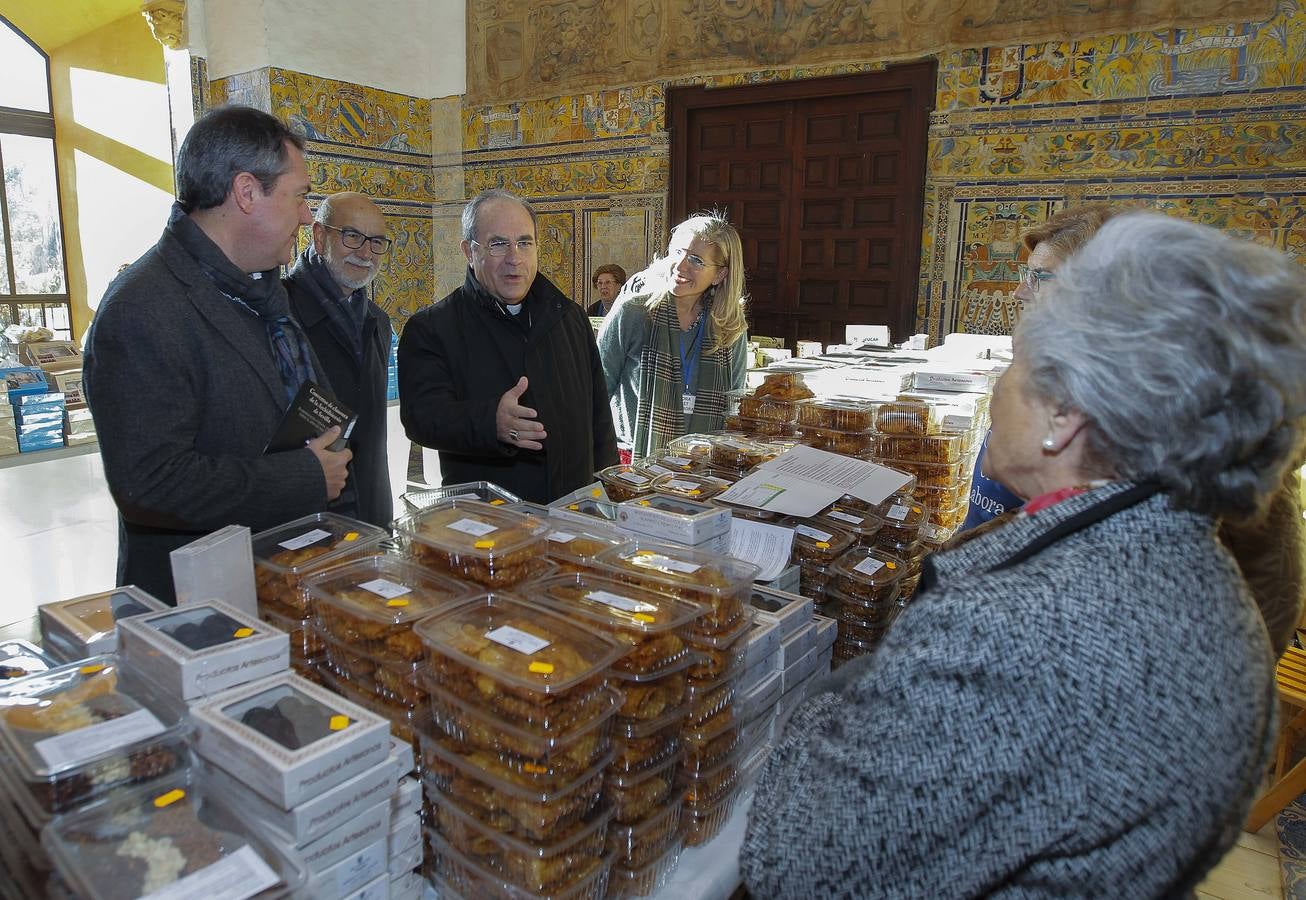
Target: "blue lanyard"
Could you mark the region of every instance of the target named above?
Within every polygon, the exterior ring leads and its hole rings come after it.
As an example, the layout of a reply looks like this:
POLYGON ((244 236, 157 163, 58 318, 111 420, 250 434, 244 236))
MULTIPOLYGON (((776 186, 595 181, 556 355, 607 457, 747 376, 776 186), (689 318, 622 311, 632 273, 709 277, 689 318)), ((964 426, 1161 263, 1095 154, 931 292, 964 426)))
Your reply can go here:
POLYGON ((704 329, 705 309, 699 314, 694 327, 694 334, 687 354, 684 338, 684 332, 677 329, 679 340, 679 349, 685 394, 693 393, 692 388, 696 386, 696 375, 701 351, 704 329))

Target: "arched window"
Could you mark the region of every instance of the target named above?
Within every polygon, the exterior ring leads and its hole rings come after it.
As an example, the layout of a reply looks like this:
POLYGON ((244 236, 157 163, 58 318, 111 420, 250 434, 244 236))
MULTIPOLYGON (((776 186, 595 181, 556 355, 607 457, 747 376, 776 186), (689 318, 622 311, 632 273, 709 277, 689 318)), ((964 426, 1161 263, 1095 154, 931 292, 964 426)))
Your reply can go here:
POLYGON ((59 338, 72 339, 54 148, 54 121, 51 111, 48 58, 9 23, 0 17, 0 172, 4 173, 0 188, 0 330, 16 322, 49 327, 59 338))

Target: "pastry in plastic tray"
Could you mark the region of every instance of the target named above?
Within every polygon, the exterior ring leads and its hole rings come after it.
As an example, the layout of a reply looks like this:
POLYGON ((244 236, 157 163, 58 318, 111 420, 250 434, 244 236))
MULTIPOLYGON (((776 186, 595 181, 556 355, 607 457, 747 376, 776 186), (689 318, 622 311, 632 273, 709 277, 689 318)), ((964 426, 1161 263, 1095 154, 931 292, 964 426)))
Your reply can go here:
POLYGON ((925 554, 940 551, 954 533, 955 529, 947 529, 928 521, 921 528, 918 536, 925 554))
POLYGON ((714 435, 697 433, 680 436, 670 441, 665 448, 666 453, 699 461, 705 461, 709 456, 714 435))
POLYGON ((317 513, 253 535, 251 539, 255 566, 256 590, 260 607, 291 617, 302 618, 309 613, 309 598, 302 586, 302 580, 312 572, 378 551, 379 545, 389 537, 388 533, 372 525, 330 513, 317 513))
POLYGON ((890 603, 896 599, 899 582, 906 572, 902 560, 877 548, 858 548, 847 553, 837 561, 833 567, 832 585, 850 598, 864 602, 890 603))
POLYGON ((799 565, 828 565, 854 544, 854 536, 842 528, 836 528, 824 522, 817 522, 809 520, 795 521, 794 528, 795 535, 792 548, 791 561, 799 565))
POLYGON ((551 520, 549 524, 551 530, 546 533, 547 541, 545 548, 550 560, 556 564, 560 573, 584 572, 592 570, 597 558, 605 549, 625 543, 625 537, 599 533, 600 525, 588 531, 582 526, 551 520))
POLYGON ((317 621, 324 634, 380 662, 410 663, 422 659, 425 647, 413 632, 414 622, 471 594, 472 590, 465 584, 433 573, 394 557, 374 556, 316 574, 306 580, 305 585, 313 600, 317 621))
POLYGON ((875 430, 883 434, 908 435, 926 435, 935 433, 939 430, 940 422, 939 407, 923 401, 909 400, 899 400, 880 404, 876 411, 875 430))
POLYGON ((667 797, 661 806, 644 819, 630 824, 610 823, 607 835, 607 849, 616 854, 616 861, 623 866, 630 868, 638 868, 658 858, 678 837, 683 801, 683 790, 677 790, 667 797))
POLYGON ((685 751, 683 770, 690 773, 706 772, 717 768, 731 756, 739 745, 740 726, 733 713, 733 709, 728 707, 696 726, 686 728, 682 735, 682 744, 685 751))
POLYGON ((497 830, 462 810, 455 804, 440 804, 435 807, 436 820, 441 835, 451 847, 502 876, 505 880, 534 894, 553 894, 584 878, 585 874, 604 860, 607 828, 611 817, 611 811, 600 807, 584 819, 565 829, 547 844, 525 841, 497 830))
POLYGON ((417 677, 420 661, 402 662, 374 657, 328 635, 320 635, 325 647, 323 664, 339 678, 374 696, 389 706, 411 709, 424 708, 428 697, 424 683, 417 677))
POLYGON ((656 764, 676 754, 680 747, 680 737, 684 721, 689 708, 687 703, 654 719, 646 720, 619 719, 614 726, 612 734, 613 755, 612 770, 624 772, 640 771, 656 764))
POLYGON ((295 660, 315 660, 323 654, 325 647, 319 635, 314 618, 294 618, 285 616, 269 610, 260 610, 260 619, 289 635, 291 656, 295 660))
POLYGON ((97 654, 116 650, 116 620, 156 611, 165 611, 168 606, 133 584, 100 593, 41 605, 38 609, 43 642, 50 653, 69 662, 97 654))
POLYGON ((954 531, 964 523, 970 504, 965 500, 949 508, 939 509, 931 507, 929 511, 928 524, 936 526, 950 533, 954 531))
MULTIPOLYGON (((302 882, 303 873, 246 828, 237 815, 209 800, 191 778, 170 778, 151 788, 128 792, 54 821, 47 840, 61 876, 76 896, 96 900, 132 900, 145 896, 193 896, 176 885, 212 866, 208 874, 225 885, 240 885, 240 897, 281 898, 302 882)), ((228 891, 223 896, 238 896, 228 891)))
POLYGON ((747 651, 747 636, 752 626, 752 612, 746 611, 729 630, 713 634, 698 632, 689 636, 688 641, 698 660, 690 667, 688 673, 691 681, 698 682, 711 681, 731 674, 743 666, 747 651))
POLYGON ((852 536, 852 547, 871 546, 882 526, 882 521, 879 515, 872 509, 859 508, 848 505, 843 501, 839 501, 817 516, 814 523, 818 527, 827 524, 847 532, 852 536))
POLYGON ((468 499, 477 500, 496 506, 515 504, 522 501, 518 496, 492 483, 485 481, 478 481, 407 492, 400 496, 407 512, 417 512, 449 499, 468 499))
POLYGON ((697 474, 705 469, 707 456, 706 452, 697 457, 669 452, 664 452, 663 454, 645 459, 641 464, 657 474, 664 474, 657 469, 664 469, 671 473, 690 474, 697 474))
POLYGON ((416 737, 415 724, 426 719, 427 714, 424 709, 411 707, 396 701, 388 700, 360 687, 352 681, 337 676, 328 667, 322 666, 316 670, 316 681, 338 695, 389 721, 392 735, 410 743, 416 737))
POLYGON ((624 699, 618 713, 623 720, 642 721, 658 718, 670 709, 678 708, 684 701, 691 667, 695 658, 687 653, 671 670, 652 677, 613 672, 615 686, 620 689, 624 699))
POLYGON ((869 402, 834 400, 815 400, 800 406, 798 413, 798 425, 805 428, 831 429, 846 432, 866 432, 871 430, 874 424, 877 404, 869 402))
POLYGON ((699 632, 719 632, 733 627, 742 611, 745 598, 758 573, 758 567, 734 559, 677 547, 637 540, 621 548, 616 548, 601 555, 599 560, 606 570, 614 573, 619 580, 667 593, 700 606, 703 611, 695 626, 699 632))
POLYGON ((683 842, 685 847, 699 846, 708 842, 720 832, 733 811, 736 793, 732 791, 716 802, 705 808, 692 806, 687 803, 682 813, 681 829, 683 842))
POLYGON ((429 684, 430 718, 435 734, 442 734, 453 740, 458 751, 480 751, 497 756, 501 765, 516 768, 526 774, 547 779, 573 779, 595 764, 608 748, 613 719, 621 699, 620 692, 608 689, 606 703, 599 715, 592 720, 555 736, 547 737, 519 728, 479 706, 429 684))
POLYGON ((546 897, 550 900, 602 900, 606 895, 611 863, 611 854, 599 860, 586 858, 572 868, 572 881, 547 893, 531 892, 506 880, 497 872, 454 848, 436 831, 427 828, 428 857, 425 870, 427 879, 432 883, 440 900, 527 900, 546 897))
POLYGON ((920 528, 928 519, 928 508, 919 501, 909 501, 899 497, 891 497, 882 504, 877 511, 883 522, 876 536, 877 545, 901 544, 914 542, 918 537, 920 528))
POLYGON ((877 543, 877 548, 897 558, 902 561, 902 577, 906 578, 919 573, 925 553, 924 546, 918 539, 907 542, 897 542, 885 540, 877 543))
POLYGON ((604 687, 604 672, 626 649, 612 639, 507 593, 480 594, 417 624, 416 632, 426 645, 429 671, 435 684, 471 702, 479 703, 522 728, 553 734, 601 714, 609 699, 604 687))
POLYGON ((958 433, 934 435, 881 435, 876 439, 875 450, 877 456, 886 461, 909 461, 929 463, 954 463, 962 458, 964 437, 958 433))
POLYGON ((815 394, 807 387, 803 374, 795 372, 776 372, 765 374, 763 383, 754 390, 754 397, 769 397, 777 400, 792 401, 814 398, 815 394))
POLYGON ((617 464, 599 471, 595 475, 603 485, 608 497, 614 502, 622 502, 650 493, 655 475, 640 465, 617 464))
POLYGON ((58 664, 31 642, 19 640, 0 641, 0 683, 13 679, 44 672, 58 664))
POLYGON ((704 502, 716 496, 727 488, 729 484, 723 484, 719 479, 691 473, 674 473, 658 477, 653 483, 654 492, 693 501, 704 502))
POLYGON ((898 613, 900 608, 896 599, 880 602, 866 602, 850 596, 835 588, 827 590, 827 599, 832 603, 837 603, 834 614, 838 620, 865 628, 886 629, 898 613))
POLYGON ((682 769, 683 781, 686 788, 685 799, 686 811, 704 810, 732 791, 737 784, 739 773, 736 754, 729 754, 728 758, 713 768, 696 770, 682 769))
POLYGON ((716 497, 708 501, 709 505, 718 506, 730 510, 732 516, 736 518, 742 518, 769 523, 778 523, 785 516, 776 511, 738 504, 725 500, 720 497, 716 497))
POLYGON ((667 884, 679 863, 682 850, 682 843, 678 839, 663 848, 661 852, 643 866, 632 869, 624 866, 614 865, 609 875, 609 896, 634 897, 642 897, 656 894, 667 884))
POLYGON ((530 840, 547 842, 555 839, 574 823, 589 814, 601 798, 604 769, 609 760, 606 755, 594 766, 572 781, 554 786, 542 787, 533 783, 523 775, 500 766, 495 756, 478 751, 467 755, 451 752, 440 741, 423 741, 422 746, 423 779, 428 790, 435 790, 442 798, 432 800, 437 809, 441 800, 458 803, 462 809, 499 831, 516 834, 530 840))
POLYGON ((592 517, 602 523, 614 523, 617 517, 616 504, 605 500, 590 498, 582 498, 566 504, 565 509, 569 511, 592 517))
POLYGON ((409 539, 412 553, 421 564, 491 588, 509 587, 529 578, 531 560, 543 555, 546 525, 524 515, 476 501, 455 499, 443 502, 424 511, 405 518, 396 523, 397 530, 409 539))
POLYGON ((916 462, 903 460, 887 461, 881 460, 881 464, 896 471, 911 475, 916 478, 916 484, 921 487, 947 488, 964 481, 970 474, 970 469, 966 469, 965 460, 944 464, 916 462))
POLYGON ((710 462, 713 467, 725 469, 736 472, 745 472, 779 455, 779 449, 767 443, 729 435, 722 435, 713 438, 710 454, 710 462))
POLYGON ((608 772, 603 789, 605 799, 611 804, 614 822, 622 824, 631 824, 647 818, 664 805, 675 795, 681 758, 676 755, 655 766, 634 773, 608 772))
POLYGON ((790 424, 797 421, 804 401, 783 400, 772 396, 755 394, 741 397, 738 416, 747 420, 758 420, 790 424))
POLYGON ((970 485, 968 481, 960 480, 947 487, 936 487, 920 486, 915 488, 911 493, 912 497, 932 510, 949 509, 959 504, 968 503, 970 485))
POLYGON ((75 807, 117 788, 154 778, 190 763, 186 747, 189 728, 168 715, 155 703, 149 705, 118 687, 118 666, 113 656, 100 656, 9 682, 0 689, 0 745, 8 759, 5 764, 15 781, 16 800, 34 809, 30 818, 37 819, 75 807))
POLYGON ((744 437, 763 440, 778 437, 783 437, 796 434, 797 428, 795 423, 743 417, 736 415, 727 415, 724 420, 725 433, 736 434, 744 437))
POLYGON ((905 605, 908 601, 912 599, 918 587, 920 579, 920 573, 904 578, 901 584, 900 596, 898 601, 900 606, 905 605))
POLYGON ((878 645, 878 641, 862 641, 855 638, 844 638, 841 630, 840 636, 833 645, 832 654, 832 660, 836 663, 853 659, 857 657, 869 655, 874 652, 878 645))
POLYGON ((851 456, 857 456, 873 452, 876 444, 874 435, 868 432, 854 432, 808 426, 803 426, 800 435, 802 442, 814 448, 851 456))
POLYGON ((697 728, 709 719, 731 705, 735 698, 739 681, 744 673, 742 669, 736 669, 731 673, 726 675, 714 682, 691 682, 687 688, 689 708, 686 713, 685 723, 688 728, 697 728))

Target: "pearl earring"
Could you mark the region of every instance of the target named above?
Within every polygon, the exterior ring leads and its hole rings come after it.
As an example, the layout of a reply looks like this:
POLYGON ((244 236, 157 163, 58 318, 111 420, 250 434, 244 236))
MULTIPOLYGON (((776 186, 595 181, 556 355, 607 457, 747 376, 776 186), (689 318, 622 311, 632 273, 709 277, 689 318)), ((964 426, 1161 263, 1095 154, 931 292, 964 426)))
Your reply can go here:
POLYGON ((1049 436, 1042 441, 1042 445, 1044 449, 1049 450, 1053 450, 1055 447, 1055 442, 1054 438, 1049 436))

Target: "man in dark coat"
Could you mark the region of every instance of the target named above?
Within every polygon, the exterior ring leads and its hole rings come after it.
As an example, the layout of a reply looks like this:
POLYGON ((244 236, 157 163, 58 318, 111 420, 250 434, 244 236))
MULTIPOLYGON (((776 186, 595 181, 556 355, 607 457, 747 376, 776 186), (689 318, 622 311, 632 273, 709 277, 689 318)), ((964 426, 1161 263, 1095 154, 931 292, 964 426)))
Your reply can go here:
POLYGON ((178 197, 160 241, 114 280, 98 309, 88 335, 84 364, 84 389, 94 417, 107 483, 119 511, 118 584, 134 583, 170 603, 176 601, 168 553, 199 536, 234 523, 259 531, 326 508, 344 487, 351 452, 326 449, 340 434, 335 427, 300 449, 269 455, 264 453, 294 395, 306 381, 324 382, 306 337, 293 320, 276 268, 292 259, 298 228, 311 220, 305 199, 310 184, 300 139, 271 115, 245 107, 222 107, 196 121, 179 151, 176 168, 178 197))
POLYGON ((604 378, 593 333, 583 310, 538 272, 535 213, 528 204, 506 191, 492 190, 479 195, 463 210, 461 246, 470 266, 463 286, 407 321, 398 349, 401 417, 410 440, 439 450, 444 484, 483 480, 493 482, 531 501, 546 503, 592 481, 595 470, 617 463, 617 449, 604 378))
POLYGON ((390 245, 382 212, 372 200, 359 192, 342 192, 327 197, 318 208, 312 228, 312 243, 302 252, 284 282, 295 318, 303 327, 337 399, 358 416, 348 444, 353 453, 348 484, 330 509, 385 528, 394 516, 387 457, 386 379, 391 337, 391 323, 386 312, 368 298, 368 290, 390 245))

